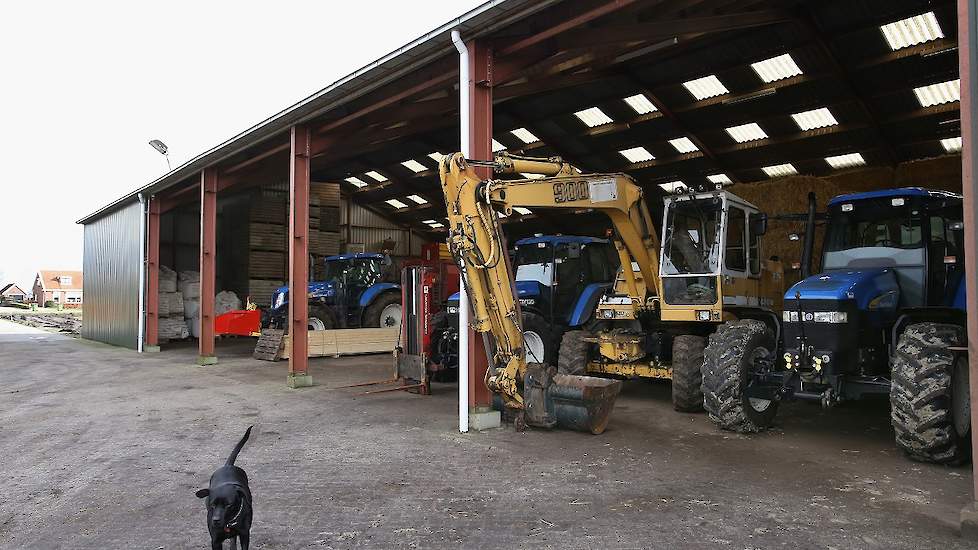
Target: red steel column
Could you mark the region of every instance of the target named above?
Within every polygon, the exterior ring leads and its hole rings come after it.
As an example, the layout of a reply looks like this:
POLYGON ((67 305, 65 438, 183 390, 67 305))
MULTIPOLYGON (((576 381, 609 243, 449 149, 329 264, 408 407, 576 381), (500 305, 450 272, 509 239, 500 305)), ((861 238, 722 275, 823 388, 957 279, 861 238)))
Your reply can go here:
POLYGON ((200 265, 200 313, 199 364, 204 365, 214 364, 218 361, 214 353, 215 336, 214 331, 214 318, 216 287, 215 279, 216 275, 215 263, 216 247, 216 221, 218 173, 215 167, 209 167, 201 171, 201 218, 200 265))
POLYGON ((148 243, 146 272, 146 311, 144 351, 158 351, 158 335, 159 283, 160 218, 160 198, 152 195, 149 202, 149 215, 147 227, 147 235, 148 243))
MULTIPOLYGON (((469 96, 471 119, 469 129, 469 153, 474 160, 492 160, 492 145, 493 119, 492 114, 492 75, 493 53, 486 43, 479 41, 472 41, 467 44, 470 67, 469 96)), ((483 340, 483 336, 469 328, 469 408, 486 407, 491 406, 492 395, 485 383, 486 372, 488 368, 488 363, 485 346, 480 344, 483 340)), ((489 179, 493 173, 487 168, 477 168, 480 178, 489 179)))
POLYGON ((289 171, 290 185, 289 248, 289 321, 290 343, 288 385, 293 388, 311 386, 312 380, 308 372, 308 244, 310 176, 310 148, 311 136, 310 129, 304 125, 296 125, 291 130, 291 150, 289 171))
MULTIPOLYGON (((978 225, 978 172, 978 149, 975 145, 975 140, 978 136, 978 83, 978 36, 976 26, 978 22, 978 0, 958 0, 958 33, 960 86, 961 90, 960 115, 963 143, 962 160, 963 215, 965 242, 966 289, 968 349, 970 369, 971 427, 978 425, 978 327, 978 225)), ((961 525, 962 535, 978 541, 978 475, 974 475, 973 502, 963 509, 961 515, 961 525)), ((978 437, 972 436, 972 455, 978 458, 978 437)))

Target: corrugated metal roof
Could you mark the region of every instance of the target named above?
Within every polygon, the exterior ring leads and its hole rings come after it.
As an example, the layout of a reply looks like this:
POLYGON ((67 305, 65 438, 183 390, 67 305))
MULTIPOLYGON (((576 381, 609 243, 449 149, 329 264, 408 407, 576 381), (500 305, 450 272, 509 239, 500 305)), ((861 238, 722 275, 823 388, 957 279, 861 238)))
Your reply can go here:
POLYGON ((76 223, 85 224, 137 199, 140 193, 157 193, 193 175, 203 169, 283 132, 293 125, 320 116, 328 111, 362 96, 446 54, 456 52, 450 37, 451 30, 458 30, 466 40, 491 33, 515 21, 560 2, 561 0, 489 0, 483 4, 427 33, 379 59, 336 81, 325 88, 195 157, 159 178, 80 219, 76 223))

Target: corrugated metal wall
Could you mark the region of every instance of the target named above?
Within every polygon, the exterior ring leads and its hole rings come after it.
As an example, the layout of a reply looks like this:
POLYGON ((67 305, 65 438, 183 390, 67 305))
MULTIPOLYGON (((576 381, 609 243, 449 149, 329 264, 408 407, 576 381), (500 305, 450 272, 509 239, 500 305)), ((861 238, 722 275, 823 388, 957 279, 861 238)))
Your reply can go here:
POLYGON ((141 267, 141 244, 139 240, 140 204, 136 202, 84 226, 84 256, 83 260, 84 282, 83 322, 81 334, 85 338, 131 348, 137 346, 138 316, 139 271, 141 267))
POLYGON ((348 243, 364 244, 366 252, 380 251, 385 240, 393 240, 396 244, 393 256, 421 256, 421 246, 427 242, 416 231, 409 237, 409 231, 400 227, 387 219, 368 210, 354 203, 347 204, 348 199, 344 199, 340 209, 341 217, 341 235, 343 239, 347 239, 347 226, 349 226, 348 243), (349 214, 346 213, 349 205, 349 214))

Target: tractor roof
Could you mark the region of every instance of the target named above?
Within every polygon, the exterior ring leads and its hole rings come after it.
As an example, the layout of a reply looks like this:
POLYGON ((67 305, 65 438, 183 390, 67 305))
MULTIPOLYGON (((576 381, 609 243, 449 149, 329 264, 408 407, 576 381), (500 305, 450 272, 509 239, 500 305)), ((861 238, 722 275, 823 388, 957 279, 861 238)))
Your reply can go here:
POLYGON ((921 197, 939 199, 961 199, 962 195, 945 191, 933 190, 917 187, 889 189, 840 195, 830 200, 828 204, 830 207, 843 202, 852 202, 882 198, 896 197, 921 197))

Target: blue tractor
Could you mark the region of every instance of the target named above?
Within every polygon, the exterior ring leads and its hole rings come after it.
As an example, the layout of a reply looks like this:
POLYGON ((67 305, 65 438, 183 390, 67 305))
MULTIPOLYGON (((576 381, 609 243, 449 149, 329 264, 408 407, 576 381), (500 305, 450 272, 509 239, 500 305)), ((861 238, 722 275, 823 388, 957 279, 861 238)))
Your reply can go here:
MULTIPOLYGON (((599 299, 615 280, 619 262, 618 253, 607 239, 581 236, 536 236, 517 240, 512 258, 528 360, 534 362, 555 364, 562 335, 567 330, 581 327, 591 320, 599 299)), ((449 296, 445 319, 439 319, 441 328, 435 331, 432 345, 434 362, 454 368, 458 363, 458 319, 459 293, 449 296)))
MULTIPOLYGON (((782 321, 775 326, 751 319, 727 322, 708 340, 703 368, 704 404, 712 419, 723 428, 748 433, 762 430, 772 425, 780 400, 791 397, 817 401, 827 406, 876 394, 889 394, 896 445, 914 460, 953 464, 969 459, 971 430, 966 332, 962 196, 953 193, 915 188, 902 188, 837 196, 828 203, 821 273, 805 277, 786 292, 782 321)), ((814 199, 812 195, 803 265, 810 261, 814 227, 814 199)))
MULTIPOLYGON (((395 281, 391 258, 385 254, 373 253, 354 253, 326 257, 320 267, 323 272, 308 284, 309 330, 324 330, 338 328, 396 327, 400 325, 402 313, 400 283, 395 281)), ((270 310, 263 313, 262 327, 284 328, 288 313, 289 286, 283 286, 274 291, 270 310)))

